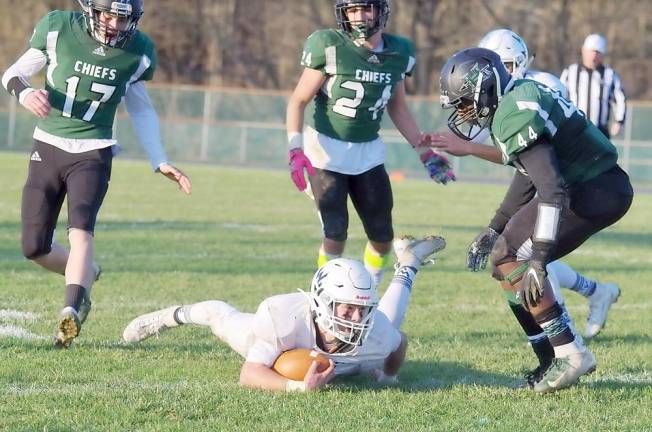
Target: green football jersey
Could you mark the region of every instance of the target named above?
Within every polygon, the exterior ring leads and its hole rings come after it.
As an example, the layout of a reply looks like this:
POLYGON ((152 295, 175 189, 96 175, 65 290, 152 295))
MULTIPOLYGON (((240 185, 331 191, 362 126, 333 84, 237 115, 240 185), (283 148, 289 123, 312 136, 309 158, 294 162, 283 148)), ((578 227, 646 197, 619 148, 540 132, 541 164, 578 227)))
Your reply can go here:
POLYGON ((137 32, 125 48, 114 48, 102 45, 88 34, 83 16, 80 12, 53 11, 40 20, 30 41, 30 46, 43 52, 47 58, 46 81, 45 87, 49 94, 49 101, 52 107, 48 116, 38 121, 38 128, 57 137, 72 139, 111 139, 113 122, 117 108, 129 85, 140 80, 151 80, 156 64, 155 48, 153 42, 141 32, 137 32))
POLYGON ((378 137, 383 112, 394 91, 396 84, 412 73, 415 63, 415 53, 413 44, 405 38, 387 34, 383 35, 384 48, 382 52, 375 52, 356 45, 346 34, 338 30, 329 29, 317 31, 308 37, 305 44, 301 62, 303 66, 320 71, 327 76, 327 80, 315 98, 313 125, 317 131, 335 139, 353 142, 364 142, 373 140, 378 137))
POLYGON ((540 136, 545 136, 555 149, 559 163, 560 170, 566 181, 571 184, 588 180, 612 168, 617 163, 617 151, 614 146, 576 107, 557 92, 532 80, 518 80, 513 88, 503 98, 495 112, 491 127, 493 143, 501 150, 504 164, 511 164, 521 151, 533 145, 540 136))

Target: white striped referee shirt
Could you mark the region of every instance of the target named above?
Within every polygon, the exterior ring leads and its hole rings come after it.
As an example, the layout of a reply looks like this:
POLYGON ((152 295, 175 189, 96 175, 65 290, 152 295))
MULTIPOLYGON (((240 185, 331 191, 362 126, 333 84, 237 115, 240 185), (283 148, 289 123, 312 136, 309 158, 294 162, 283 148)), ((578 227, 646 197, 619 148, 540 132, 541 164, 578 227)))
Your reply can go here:
POLYGON ((612 67, 602 65, 592 70, 580 64, 575 63, 564 69, 560 78, 563 84, 567 87, 570 99, 577 107, 583 111, 590 120, 609 137, 608 123, 611 112, 613 108, 613 121, 624 123, 626 115, 626 97, 619 77, 612 67))

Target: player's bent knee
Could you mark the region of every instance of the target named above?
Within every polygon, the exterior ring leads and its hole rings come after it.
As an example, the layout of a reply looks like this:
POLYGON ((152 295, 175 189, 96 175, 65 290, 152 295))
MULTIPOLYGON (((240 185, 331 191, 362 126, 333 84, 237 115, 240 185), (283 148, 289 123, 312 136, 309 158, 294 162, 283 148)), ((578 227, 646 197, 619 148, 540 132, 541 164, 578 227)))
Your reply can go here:
POLYGON ((30 260, 34 260, 46 255, 51 252, 51 243, 43 244, 43 242, 39 242, 36 238, 23 238, 21 246, 22 246, 22 252, 24 257, 30 260))
POLYGON ((368 239, 374 242, 381 243, 387 243, 392 241, 394 236, 393 229, 390 220, 392 219, 384 218, 369 218, 365 224, 366 228, 366 232, 368 239))
POLYGON ((324 218, 324 235, 327 239, 340 242, 346 241, 347 237, 347 233, 348 225, 347 221, 345 217, 339 216, 329 215, 328 219, 324 218))
POLYGON ((500 264, 494 267, 494 272, 496 273, 495 278, 500 281, 504 289, 509 290, 513 290, 518 282, 522 280, 524 274, 528 266, 528 261, 512 261, 500 264))

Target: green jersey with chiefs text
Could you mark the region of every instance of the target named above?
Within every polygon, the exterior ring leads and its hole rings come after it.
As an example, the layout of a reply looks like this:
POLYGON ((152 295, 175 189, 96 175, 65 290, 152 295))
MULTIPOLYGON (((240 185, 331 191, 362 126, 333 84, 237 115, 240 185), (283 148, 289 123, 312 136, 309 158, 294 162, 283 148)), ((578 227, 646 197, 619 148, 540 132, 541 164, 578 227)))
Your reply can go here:
POLYGON ((141 80, 151 80, 156 64, 154 43, 143 32, 137 32, 124 48, 112 48, 99 43, 87 33, 83 16, 80 12, 60 11, 53 11, 40 20, 30 41, 30 47, 42 51, 47 58, 46 81, 45 88, 49 93, 48 97, 52 108, 48 116, 38 121, 38 128, 55 136, 72 139, 111 139, 113 123, 118 105, 125 94, 129 85, 141 80))
POLYGON ((307 38, 304 48, 301 63, 305 67, 321 71, 327 78, 326 82, 315 98, 313 122, 316 130, 332 138, 353 142, 367 142, 377 138, 384 110, 394 91, 396 84, 412 73, 415 63, 414 46, 409 40, 395 35, 383 34, 383 51, 376 52, 358 45, 342 31, 331 29, 317 31, 307 38))
POLYGON ((561 173, 569 184, 585 181, 591 179, 615 166, 617 161, 617 152, 614 146, 576 107, 557 92, 532 80, 518 80, 512 89, 501 100, 492 120, 491 131, 494 144, 501 150, 504 164, 512 164, 520 152, 536 144, 539 137, 545 137, 554 147, 558 160, 561 173))

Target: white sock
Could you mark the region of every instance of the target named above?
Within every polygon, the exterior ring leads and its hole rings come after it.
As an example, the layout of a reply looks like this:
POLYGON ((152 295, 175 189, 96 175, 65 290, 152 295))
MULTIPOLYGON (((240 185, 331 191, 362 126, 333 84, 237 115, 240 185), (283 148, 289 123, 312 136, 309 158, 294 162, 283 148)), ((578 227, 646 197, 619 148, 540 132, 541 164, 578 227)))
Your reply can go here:
POLYGON ((414 279, 416 275, 416 270, 411 267, 400 267, 395 273, 393 278, 379 303, 378 310, 383 312, 388 318, 395 328, 399 329, 403 320, 408 304, 414 279))
POLYGON ((557 260, 548 264, 547 267, 548 272, 554 272, 561 287, 569 289, 569 288, 573 287, 577 279, 577 272, 569 266, 561 261, 557 260))
POLYGON ((206 301, 202 302, 183 306, 177 310, 176 315, 177 320, 184 324, 193 324, 205 326, 211 326, 223 316, 231 312, 234 308, 226 303, 221 301, 206 301))
POLYGON ((586 348, 579 338, 576 337, 573 342, 563 345, 554 347, 555 357, 559 358, 562 357, 567 357, 571 355, 585 352, 586 348))

